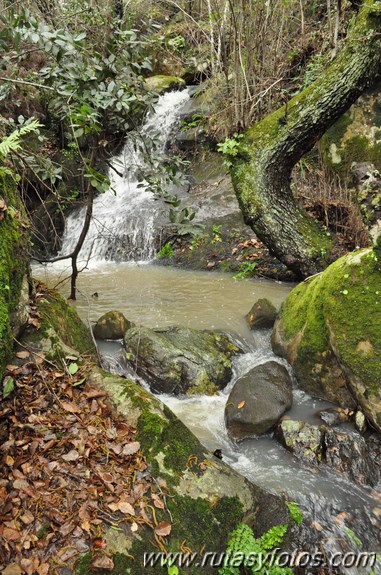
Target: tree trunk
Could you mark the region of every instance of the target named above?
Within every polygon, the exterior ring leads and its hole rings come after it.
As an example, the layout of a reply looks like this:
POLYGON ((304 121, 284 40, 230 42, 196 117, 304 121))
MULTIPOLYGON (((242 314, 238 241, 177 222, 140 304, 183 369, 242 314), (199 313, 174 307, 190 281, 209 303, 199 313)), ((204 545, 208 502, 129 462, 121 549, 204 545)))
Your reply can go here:
POLYGON ((302 156, 310 150, 326 131, 354 102, 365 89, 372 85, 379 75, 381 67, 381 1, 366 0, 350 30, 345 46, 329 67, 317 80, 294 97, 284 106, 268 116, 247 131, 244 138, 239 141, 238 153, 233 159, 232 176, 235 189, 245 220, 273 253, 293 271, 304 277, 318 272, 327 265, 333 241, 326 234, 297 204, 292 194, 290 185, 292 169, 302 156))

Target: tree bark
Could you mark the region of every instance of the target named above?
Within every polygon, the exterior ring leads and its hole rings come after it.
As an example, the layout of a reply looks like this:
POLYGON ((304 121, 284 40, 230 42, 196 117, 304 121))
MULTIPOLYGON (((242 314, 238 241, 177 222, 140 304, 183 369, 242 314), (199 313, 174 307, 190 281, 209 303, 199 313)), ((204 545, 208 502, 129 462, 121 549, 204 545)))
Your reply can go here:
POLYGON ((290 187, 292 169, 302 156, 310 150, 326 131, 381 74, 381 0, 367 0, 360 10, 349 32, 344 48, 328 68, 317 80, 294 97, 284 106, 268 116, 248 130, 239 144, 238 153, 233 159, 232 172, 233 183, 246 222, 277 257, 298 275, 305 277, 321 271, 328 263, 333 240, 297 205, 290 187))

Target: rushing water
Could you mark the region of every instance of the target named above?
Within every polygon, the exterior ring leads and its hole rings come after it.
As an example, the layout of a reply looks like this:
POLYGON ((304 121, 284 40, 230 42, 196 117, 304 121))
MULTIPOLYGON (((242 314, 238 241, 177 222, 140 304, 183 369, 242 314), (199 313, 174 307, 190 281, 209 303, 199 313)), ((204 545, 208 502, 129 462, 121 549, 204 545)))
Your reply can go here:
MULTIPOLYGON (((94 220, 81 254, 88 268, 79 275, 77 310, 83 319, 94 321, 104 313, 113 309, 119 310, 138 325, 153 327, 182 324, 190 327, 224 330, 243 346, 245 353, 234 360, 234 375, 227 388, 214 397, 200 397, 184 398, 165 396, 160 397, 195 434, 209 450, 221 449, 224 461, 255 483, 278 492, 282 490, 301 505, 306 523, 316 532, 319 549, 326 552, 358 550, 355 536, 363 541, 363 550, 380 552, 381 546, 379 526, 374 508, 380 507, 381 495, 369 489, 357 486, 337 474, 309 469, 299 463, 269 435, 237 444, 231 442, 224 426, 224 413, 227 396, 237 378, 268 359, 275 359, 270 346, 269 333, 252 333, 243 318, 256 300, 265 296, 278 307, 291 288, 287 285, 268 281, 235 280, 228 274, 182 271, 150 265, 117 264, 111 260, 150 260, 155 252, 154 235, 160 207, 144 189, 139 187, 129 167, 142 162, 142 158, 131 150, 128 141, 125 150, 114 162, 125 174, 122 178, 112 174, 113 190, 96 198, 94 205, 94 220)), ((168 94, 160 99, 154 115, 149 117, 142 130, 160 131, 162 146, 188 95, 186 91, 168 94)), ((293 418, 318 423, 318 411, 328 406, 327 402, 312 399, 295 388, 293 406, 288 415, 293 418)), ((34 274, 53 287, 57 283, 64 294, 68 289, 61 280, 70 275, 70 269, 62 262, 53 266, 35 268, 34 274)), ((69 217, 63 240, 63 251, 70 252, 78 236, 85 212, 79 211, 69 217)), ((122 343, 101 342, 101 351, 112 363, 122 348, 122 343)), ((370 573, 369 569, 349 568, 339 570, 345 574, 370 573)), ((374 573, 381 573, 380 567, 374 567, 374 573)))
MULTIPOLYGON (((128 140, 120 156, 114 159, 113 164, 117 171, 110 170, 111 187, 107 192, 98 195, 94 201, 92 222, 78 259, 86 262, 90 260, 132 260, 136 261, 152 259, 156 252, 157 222, 163 207, 161 202, 156 201, 151 193, 141 186, 137 177, 137 169, 145 166, 143 154, 135 149, 132 141, 128 140)), ((169 134, 185 102, 189 101, 189 93, 185 90, 180 92, 171 92, 160 97, 153 113, 148 118, 142 129, 142 133, 157 137, 159 150, 164 148, 169 134)), ((66 223, 61 252, 67 254, 73 251, 80 233, 85 215, 85 207, 69 215, 66 223)))
MULTIPOLYGON (((94 321, 107 310, 118 309, 137 324, 150 327, 178 324, 199 328, 221 329, 230 333, 245 346, 246 354, 237 357, 234 363, 234 376, 227 388, 217 396, 184 398, 159 396, 195 434, 210 451, 222 449, 224 461, 255 483, 278 492, 283 491, 300 504, 305 517, 324 541, 325 552, 356 549, 351 531, 362 540, 366 551, 380 551, 379 532, 372 509, 379 505, 369 489, 357 486, 334 473, 311 470, 300 464, 269 435, 235 444, 228 438, 224 423, 224 412, 227 396, 236 379, 256 365, 274 357, 269 344, 269 333, 255 334, 248 329, 244 317, 255 300, 265 296, 278 306, 291 289, 288 285, 269 281, 235 280, 227 274, 178 270, 149 265, 114 264, 110 262, 83 272, 79 278, 79 298, 75 305, 82 318, 94 321), (344 512, 346 519, 340 522, 344 512)), ((288 414, 293 418, 318 423, 318 411, 330 405, 326 402, 312 399, 299 390, 294 389, 294 406, 288 414)), ((34 270, 36 275, 53 285, 68 274, 64 269, 39 267, 34 270)), ((121 344, 106 342, 101 345, 102 354, 115 355, 122 348, 121 344)), ((357 568, 341 571, 349 575, 369 572, 357 568)), ((61 284, 60 289, 65 293, 65 287, 61 284)))

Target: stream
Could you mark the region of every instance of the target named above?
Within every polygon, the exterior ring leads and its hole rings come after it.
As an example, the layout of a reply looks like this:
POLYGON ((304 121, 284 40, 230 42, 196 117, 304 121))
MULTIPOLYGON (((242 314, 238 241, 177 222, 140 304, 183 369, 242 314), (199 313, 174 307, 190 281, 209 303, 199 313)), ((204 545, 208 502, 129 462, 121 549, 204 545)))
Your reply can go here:
MULTIPOLYGON (((167 268, 137 261, 149 262, 154 253, 154 226, 163 209, 132 177, 113 175, 113 190, 97 197, 94 208, 94 223, 81 255, 87 266, 78 279, 78 299, 75 305, 82 320, 94 322, 105 312, 116 309, 138 325, 153 327, 182 324, 193 328, 223 330, 243 346, 245 353, 235 358, 233 377, 227 388, 214 397, 201 396, 189 398, 159 396, 211 452, 221 448, 224 461, 254 483, 276 492, 284 492, 301 506, 310 542, 312 533, 316 533, 316 548, 327 553, 357 551, 380 552, 380 529, 373 509, 380 506, 380 494, 365 487, 358 486, 335 473, 306 468, 272 438, 271 434, 236 444, 228 438, 224 423, 224 412, 227 397, 236 379, 257 365, 275 357, 271 349, 269 332, 251 332, 243 318, 257 299, 265 296, 278 307, 291 289, 290 285, 264 280, 235 280, 231 275, 213 272, 197 272, 167 268)), ((155 114, 148 118, 143 130, 160 130, 164 142, 189 95, 185 91, 169 93, 160 98, 155 114)), ((287 416, 318 424, 318 411, 331 406, 328 402, 311 398, 295 387, 294 404, 287 416)), ((68 288, 63 280, 71 275, 65 261, 48 266, 34 266, 34 275, 51 286, 59 285, 59 290, 67 296, 68 288)), ((68 218, 62 251, 69 253, 78 235, 84 211, 78 211, 68 218)), ((100 342, 100 351, 111 363, 122 349, 122 342, 100 342)), ((128 146, 115 162, 126 167, 141 161, 128 146)), ((349 575, 372 572, 370 568, 348 567, 339 571, 349 575)), ((372 573, 381 573, 376 565, 372 573)))

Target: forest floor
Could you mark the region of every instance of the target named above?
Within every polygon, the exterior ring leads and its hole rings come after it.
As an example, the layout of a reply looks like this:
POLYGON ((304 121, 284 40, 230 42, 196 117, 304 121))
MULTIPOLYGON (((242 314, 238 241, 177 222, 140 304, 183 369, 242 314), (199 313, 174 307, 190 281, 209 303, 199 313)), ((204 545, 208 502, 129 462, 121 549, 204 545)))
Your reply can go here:
POLYGON ((8 365, 4 385, 4 397, 0 404, 0 456, 2 464, 0 479, 0 570, 3 575, 27 575, 68 574, 73 572, 79 559, 86 553, 91 553, 91 568, 110 570, 114 567, 112 548, 104 536, 106 527, 137 532, 145 525, 150 527, 158 549, 165 550, 165 536, 171 532, 171 522, 156 523, 154 508, 165 509, 167 489, 165 479, 151 477, 145 459, 135 438, 136 430, 130 426, 113 410, 105 392, 88 381, 91 363, 87 361, 80 367, 77 357, 65 357, 66 368, 58 367, 41 356, 32 356, 27 350, 16 353, 14 365, 8 365))

